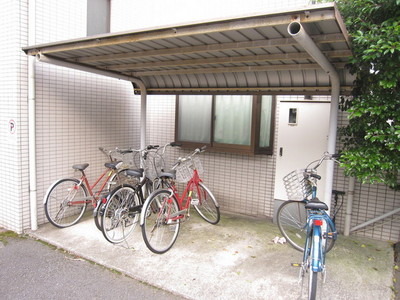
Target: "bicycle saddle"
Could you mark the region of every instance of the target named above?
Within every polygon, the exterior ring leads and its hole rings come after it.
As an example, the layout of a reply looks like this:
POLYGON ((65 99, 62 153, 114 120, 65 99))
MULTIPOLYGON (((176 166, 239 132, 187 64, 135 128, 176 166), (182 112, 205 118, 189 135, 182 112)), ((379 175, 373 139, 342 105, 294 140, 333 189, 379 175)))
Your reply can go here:
POLYGON ((142 177, 143 175, 143 169, 129 169, 125 171, 128 176, 138 177, 142 177))
POLYGON ((82 171, 86 169, 89 165, 88 163, 83 163, 85 164, 81 164, 73 165, 72 168, 78 170, 82 171))
POLYGON ((161 172, 159 175, 159 177, 162 177, 160 178, 164 177, 171 178, 175 179, 176 177, 176 170, 170 170, 166 172, 161 172))
POLYGON ((307 209, 324 210, 328 210, 328 208, 327 204, 321 201, 317 198, 315 198, 313 199, 305 205, 306 210, 307 209))
POLYGON ((117 169, 118 164, 122 163, 120 162, 122 161, 118 161, 114 162, 108 162, 103 165, 107 168, 108 168, 115 169, 113 170, 117 169))

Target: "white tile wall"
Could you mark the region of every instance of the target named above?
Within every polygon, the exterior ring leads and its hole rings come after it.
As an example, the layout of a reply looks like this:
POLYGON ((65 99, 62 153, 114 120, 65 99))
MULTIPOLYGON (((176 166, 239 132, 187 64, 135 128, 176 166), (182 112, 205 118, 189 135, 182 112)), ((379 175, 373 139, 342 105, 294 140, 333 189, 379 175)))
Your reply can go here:
MULTIPOLYGON (((88 174, 91 180, 102 169, 103 157, 96 147, 139 146, 140 97, 133 95, 130 83, 49 65, 38 63, 36 84, 37 142, 37 190, 39 223, 45 222, 42 204, 42 197, 50 183, 60 177, 73 175, 71 164, 86 162, 91 164, 88 174)), ((0 226, 19 232, 29 227, 28 129, 27 84, 27 58, 20 48, 27 44, 27 1, 2 0, 0 4, 0 17, 2 24, 0 35, 0 106, 0 179, 2 183, 2 200, 0 204, 0 226), (8 122, 12 119, 16 121, 17 129, 15 135, 9 132, 8 122)), ((275 156, 247 156, 207 152, 202 155, 205 169, 204 180, 217 197, 222 210, 257 216, 273 217, 273 191, 275 156)), ((84 36, 86 29, 86 2, 79 0, 37 0, 36 15, 37 19, 36 42, 42 43, 84 36)), ((381 185, 361 185, 357 183, 352 218, 352 226, 398 207, 400 200, 399 194, 381 185)), ((175 96, 150 96, 148 102, 148 119, 147 123, 148 143, 163 144, 174 140, 175 96)), ((155 13, 158 9, 141 11, 138 3, 133 7, 128 6, 133 2, 126 0, 112 0, 113 30, 122 30, 155 25, 150 23, 132 24, 134 12, 139 10, 141 15, 155 13)), ((387 240, 398 240, 400 227, 397 215, 355 234, 387 240)), ((278 3, 284 7, 304 1, 254 1, 256 10, 265 10, 278 3)), ((347 180, 338 169, 334 187, 341 190, 347 190, 347 180)), ((345 202, 337 218, 338 228, 343 230, 345 202)), ((341 115, 340 123, 344 124, 346 117, 341 115)), ((177 150, 170 157, 181 155, 177 150)), ((163 21, 178 23, 176 19, 163 21)), ((156 7, 162 4, 150 1, 156 7)), ((173 1, 175 8, 179 1, 173 1)), ((217 7, 219 1, 212 1, 217 7)))

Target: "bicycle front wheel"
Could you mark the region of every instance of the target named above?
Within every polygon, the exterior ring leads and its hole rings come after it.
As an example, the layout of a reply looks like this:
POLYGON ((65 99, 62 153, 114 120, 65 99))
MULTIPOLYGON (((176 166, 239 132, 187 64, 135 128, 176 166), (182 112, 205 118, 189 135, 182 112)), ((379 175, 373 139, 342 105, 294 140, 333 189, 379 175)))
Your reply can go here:
POLYGON ((192 203, 195 209, 204 220, 212 224, 217 224, 220 219, 220 215, 219 206, 214 196, 208 188, 201 182, 193 191, 192 199, 192 203))
POLYGON ((79 184, 79 179, 68 178, 59 180, 50 187, 45 197, 44 208, 46 216, 50 223, 59 228, 63 228, 71 226, 77 223, 82 218, 87 206, 87 191, 84 186, 79 184))
POLYGON ((101 227, 104 237, 111 243, 120 243, 130 236, 136 226, 139 219, 140 209, 140 202, 138 196, 134 187, 127 185, 122 185, 115 188, 108 197, 102 213, 102 220, 101 227))
POLYGON ((292 245, 296 250, 303 251, 306 239, 306 235, 307 213, 304 202, 298 201, 287 201, 282 204, 278 210, 277 215, 277 224, 282 234, 290 245, 292 245))
POLYGON ((171 194, 171 190, 161 189, 163 190, 158 190, 152 193, 146 201, 143 208, 141 217, 142 233, 144 241, 149 250, 157 254, 161 254, 167 252, 172 247, 176 240, 180 229, 180 220, 179 205, 175 195, 171 194))

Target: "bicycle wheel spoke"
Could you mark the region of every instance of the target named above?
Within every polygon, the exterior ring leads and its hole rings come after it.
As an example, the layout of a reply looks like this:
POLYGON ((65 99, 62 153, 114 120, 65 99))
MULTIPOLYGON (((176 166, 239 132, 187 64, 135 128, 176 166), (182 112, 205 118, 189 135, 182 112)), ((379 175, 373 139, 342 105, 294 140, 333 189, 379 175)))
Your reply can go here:
POLYGON ((74 225, 80 220, 84 213, 87 205, 86 201, 87 193, 84 187, 80 185, 78 179, 63 179, 58 181, 52 186, 48 192, 44 206, 47 219, 55 226, 62 228, 74 225))
POLYGON ((139 217, 138 213, 131 213, 129 209, 132 207, 139 205, 139 201, 137 197, 136 191, 133 187, 124 185, 118 187, 110 193, 106 203, 102 218, 102 231, 105 238, 112 243, 120 243, 127 239, 133 231, 136 226, 139 217))
POLYGON ((282 234, 291 245, 296 249, 303 252, 305 240, 306 231, 305 233, 306 223, 306 219, 307 215, 304 202, 295 201, 288 201, 283 203, 279 209, 277 215, 277 220, 278 226, 282 234))
POLYGON ((161 254, 169 250, 176 240, 179 230, 180 224, 179 219, 174 220, 177 216, 171 219, 169 216, 176 215, 179 210, 179 206, 174 196, 171 197, 169 190, 159 190, 149 198, 146 201, 143 212, 144 216, 144 222, 142 225, 142 234, 145 242, 148 248, 155 253, 161 254))
POLYGON ((215 198, 211 192, 203 183, 199 183, 199 185, 194 188, 192 199, 192 202, 195 209, 203 219, 212 224, 217 224, 220 219, 220 215, 219 206, 215 198))

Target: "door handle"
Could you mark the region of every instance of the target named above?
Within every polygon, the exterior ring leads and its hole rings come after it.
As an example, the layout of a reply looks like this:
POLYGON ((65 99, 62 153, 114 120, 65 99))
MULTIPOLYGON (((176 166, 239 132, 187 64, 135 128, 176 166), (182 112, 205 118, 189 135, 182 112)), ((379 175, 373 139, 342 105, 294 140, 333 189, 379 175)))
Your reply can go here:
POLYGON ((283 155, 283 147, 280 147, 279 152, 279 156, 282 157, 283 155))

